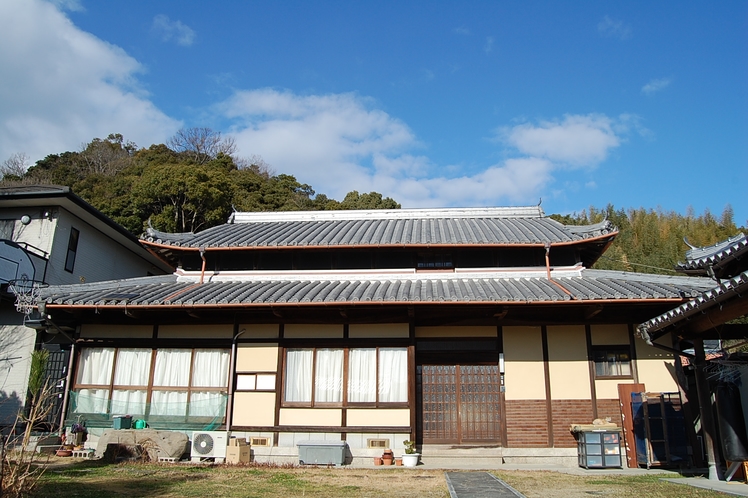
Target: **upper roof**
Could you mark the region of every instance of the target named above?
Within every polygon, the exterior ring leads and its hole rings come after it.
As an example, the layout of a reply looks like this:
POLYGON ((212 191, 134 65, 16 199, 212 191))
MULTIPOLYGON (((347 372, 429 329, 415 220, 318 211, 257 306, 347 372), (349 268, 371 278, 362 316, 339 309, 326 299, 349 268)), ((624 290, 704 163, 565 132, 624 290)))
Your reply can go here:
POLYGON ((618 231, 609 221, 587 226, 566 226, 545 216, 539 205, 531 207, 381 210, 277 212, 234 213, 226 224, 207 229, 198 233, 167 233, 149 229, 144 238, 143 243, 164 248, 180 248, 184 250, 214 250, 243 248, 352 247, 404 247, 490 246, 567 245, 593 240, 611 241, 618 231))
MULTIPOLYGON (((717 277, 721 278, 744 257, 748 254, 748 240, 745 234, 741 233, 717 243, 711 246, 694 248, 686 252, 686 261, 677 263, 676 270, 686 273, 698 275, 707 275, 710 267, 717 277)), ((747 257, 740 266, 740 269, 744 269, 748 263, 747 257)), ((737 273, 734 269, 732 274, 726 276, 732 276, 737 273)))
POLYGON ((553 269, 551 281, 545 271, 532 268, 511 271, 487 269, 462 270, 451 273, 424 273, 404 270, 268 272, 237 272, 206 275, 204 283, 200 283, 200 272, 181 272, 168 276, 138 278, 107 282, 51 287, 42 290, 41 298, 49 306, 56 305, 95 308, 164 308, 274 306, 287 306, 450 303, 459 304, 511 304, 569 302, 586 302, 677 301, 696 296, 712 285, 708 279, 585 269, 580 266, 553 269))
POLYGON ((173 271, 167 263, 144 248, 139 239, 124 228, 72 192, 68 186, 44 185, 24 185, 22 186, 0 187, 0 208, 59 206, 93 226, 123 246, 136 253, 162 271, 173 271))

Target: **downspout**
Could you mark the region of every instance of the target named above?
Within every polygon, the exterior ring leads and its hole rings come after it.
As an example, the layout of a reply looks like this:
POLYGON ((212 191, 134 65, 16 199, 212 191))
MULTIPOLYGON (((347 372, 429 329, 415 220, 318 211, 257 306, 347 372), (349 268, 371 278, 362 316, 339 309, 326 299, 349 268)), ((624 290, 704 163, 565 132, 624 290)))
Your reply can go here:
POLYGON ((204 277, 206 266, 205 249, 204 245, 199 248, 200 255, 202 259, 202 263, 201 274, 199 283, 203 285, 204 279, 204 277))
POLYGON ((574 299, 572 293, 565 288, 560 284, 551 278, 550 260, 549 256, 550 248, 551 246, 549 242, 545 242, 545 258, 547 277, 548 281, 554 284, 572 299, 574 299))
POLYGON ((59 424, 60 431, 64 430, 65 421, 67 413, 69 396, 71 388, 71 379, 76 352, 75 344, 74 341, 71 345, 68 367, 65 382, 63 398, 61 409, 61 416, 59 424))
POLYGON ((236 368, 237 346, 237 340, 239 336, 246 332, 246 328, 235 334, 232 341, 232 345, 230 363, 228 394, 227 404, 226 429, 230 431, 233 421, 233 411, 234 389, 234 381, 236 368))

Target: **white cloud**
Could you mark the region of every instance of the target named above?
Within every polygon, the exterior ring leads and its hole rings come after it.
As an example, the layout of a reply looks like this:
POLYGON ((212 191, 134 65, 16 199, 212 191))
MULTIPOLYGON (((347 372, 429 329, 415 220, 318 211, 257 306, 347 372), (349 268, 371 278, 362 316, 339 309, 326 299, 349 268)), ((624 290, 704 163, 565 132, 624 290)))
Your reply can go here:
POLYGON ((37 0, 26 0, 22 2, 0 2, 0 132, 0 160, 18 152, 25 152, 35 161, 49 154, 78 149, 83 142, 112 133, 119 133, 141 145, 162 142, 182 125, 154 107, 137 83, 135 75, 142 70, 141 65, 121 49, 75 27, 69 19, 52 4, 37 0))
POLYGON ((671 84, 671 78, 661 78, 659 79, 654 79, 650 80, 647 84, 642 87, 641 92, 646 95, 651 95, 664 89, 671 84))
POLYGON ((487 55, 489 53, 493 50, 494 42, 494 38, 491 36, 487 36, 486 39, 484 46, 484 51, 487 55))
POLYGON ((626 126, 622 121, 617 122, 605 116, 594 114, 590 115, 566 115, 562 121, 541 121, 539 125, 523 124, 500 130, 500 135, 506 142, 522 153, 534 157, 542 157, 554 162, 559 162, 574 166, 593 166, 605 160, 609 151, 620 145, 621 141, 614 128, 624 131, 626 126))
POLYGON ((469 29, 463 25, 455 28, 453 28, 453 33, 460 35, 470 35, 471 33, 469 29))
POLYGON ((50 0, 53 5, 57 6, 60 10, 77 11, 86 11, 82 4, 80 0, 50 0))
MULTIPOLYGON (((376 190, 401 202, 405 207, 491 205, 506 203, 536 202, 542 190, 552 182, 554 171, 559 168, 558 158, 570 156, 574 159, 592 157, 601 161, 600 145, 582 151, 555 150, 549 145, 541 146, 538 139, 524 149, 527 157, 510 158, 470 175, 454 174, 463 168, 437 167, 428 157, 412 153, 421 147, 413 133, 405 124, 373 106, 372 100, 352 94, 312 95, 307 96, 271 89, 239 91, 218 107, 219 111, 234 122, 233 133, 241 155, 259 154, 276 170, 296 176, 299 181, 313 185, 318 192, 340 199, 350 190, 367 191, 376 190)), ((607 138, 610 147, 615 134, 605 123, 605 117, 570 116, 556 126, 564 130, 560 138, 584 143, 594 141, 584 137, 601 133, 607 138)), ((532 128, 514 127, 518 137, 531 135, 532 128)), ((536 130, 556 132, 554 125, 536 130)))
POLYGON ((152 26, 152 30, 160 35, 163 41, 173 41, 182 46, 190 46, 194 41, 196 35, 193 29, 178 20, 173 21, 166 15, 161 14, 154 17, 152 26))
POLYGON ((618 38, 622 40, 625 40, 630 38, 632 34, 632 30, 629 25, 620 20, 613 19, 606 15, 598 24, 598 31, 601 35, 605 36, 618 38))

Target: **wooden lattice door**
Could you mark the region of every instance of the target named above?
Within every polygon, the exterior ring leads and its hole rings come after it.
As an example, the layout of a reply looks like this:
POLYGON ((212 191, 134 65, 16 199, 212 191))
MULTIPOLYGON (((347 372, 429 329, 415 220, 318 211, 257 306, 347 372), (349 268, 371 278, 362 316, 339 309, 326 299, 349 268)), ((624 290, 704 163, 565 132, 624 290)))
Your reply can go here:
POLYGON ((498 365, 423 365, 417 367, 417 384, 419 404, 419 431, 425 443, 501 442, 501 426, 500 377, 498 365))

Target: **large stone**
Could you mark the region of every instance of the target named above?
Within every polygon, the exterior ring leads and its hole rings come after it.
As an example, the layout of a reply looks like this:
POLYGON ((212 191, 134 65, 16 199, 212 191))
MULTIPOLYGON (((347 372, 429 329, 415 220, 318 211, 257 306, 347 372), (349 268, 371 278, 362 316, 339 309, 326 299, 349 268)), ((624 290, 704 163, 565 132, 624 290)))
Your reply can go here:
POLYGON ((132 448, 137 447, 141 448, 141 453, 146 451, 151 461, 158 461, 158 457, 179 459, 188 449, 189 439, 184 433, 172 431, 161 431, 150 429, 128 430, 106 429, 98 441, 95 456, 99 458, 103 457, 109 445, 118 445, 122 447, 132 448))

